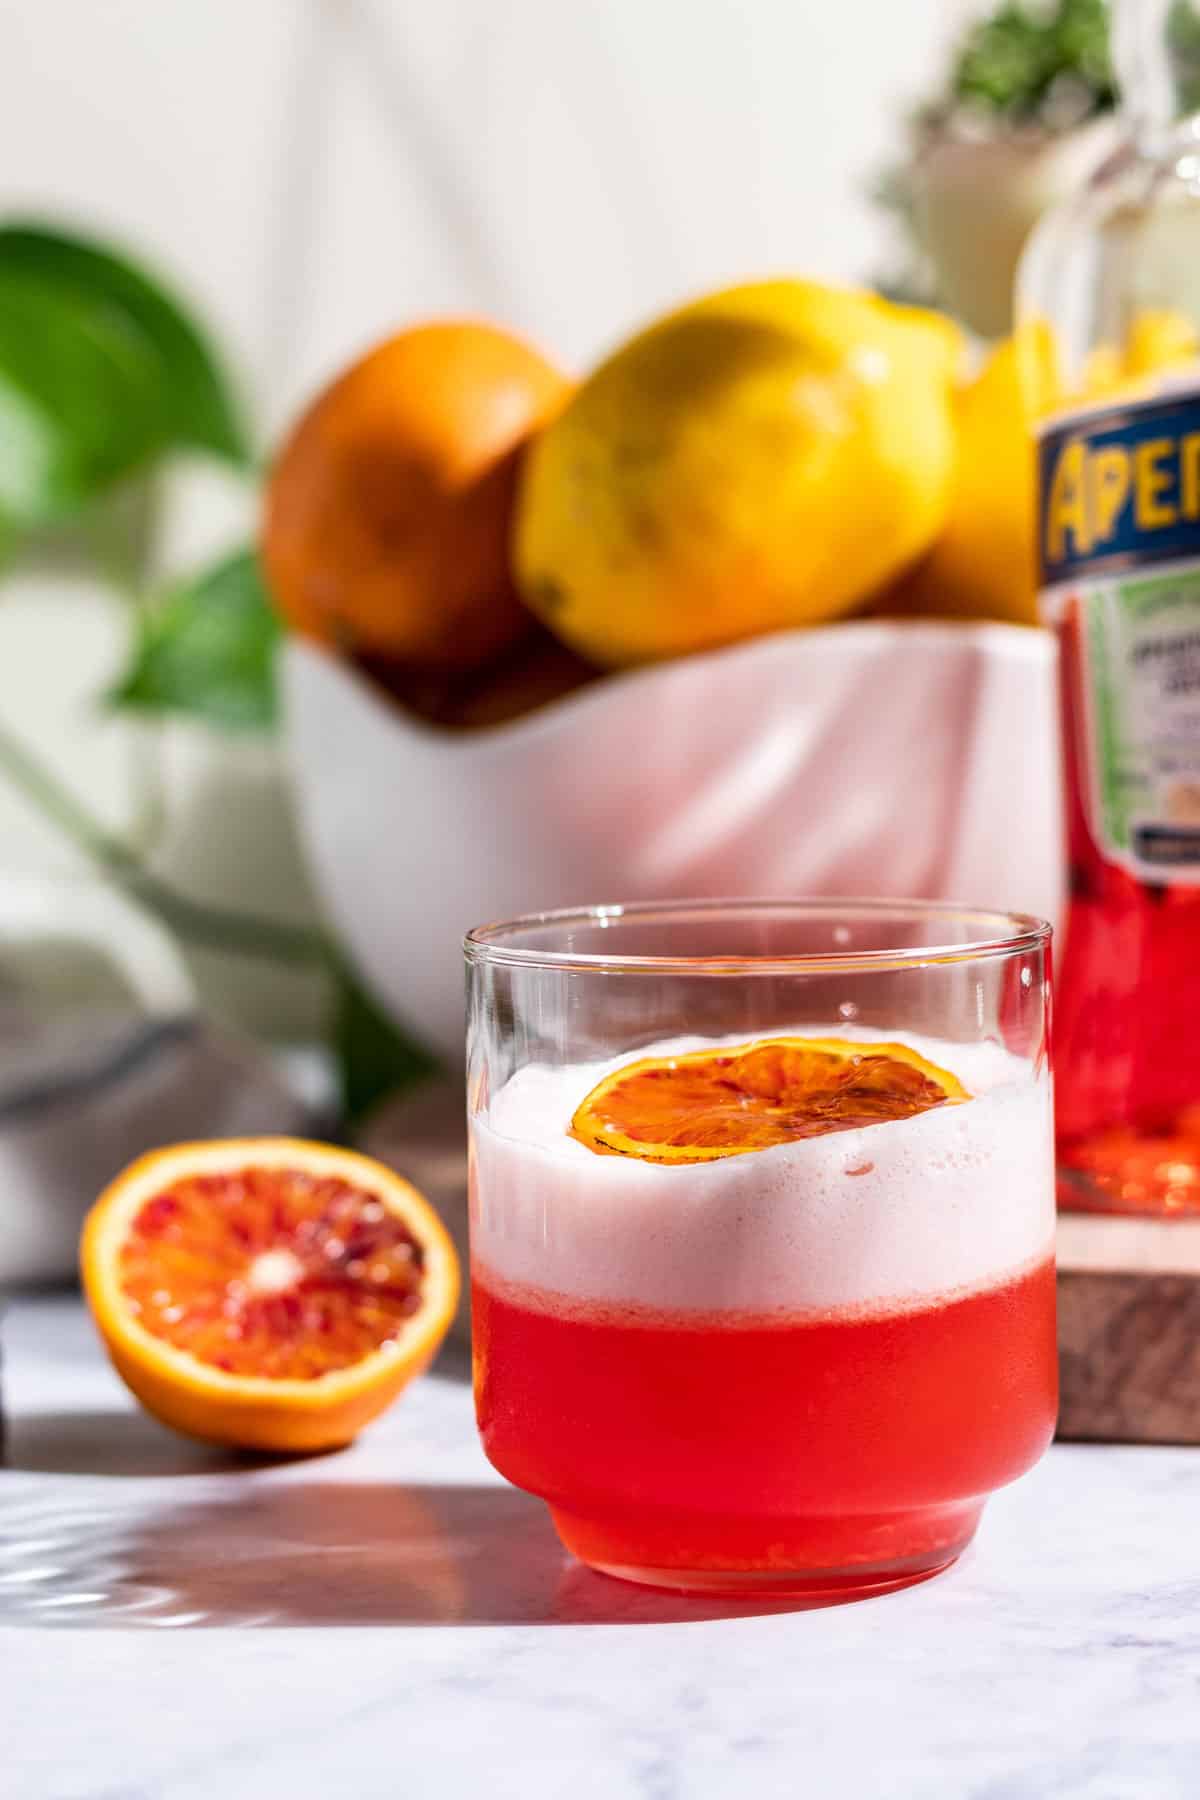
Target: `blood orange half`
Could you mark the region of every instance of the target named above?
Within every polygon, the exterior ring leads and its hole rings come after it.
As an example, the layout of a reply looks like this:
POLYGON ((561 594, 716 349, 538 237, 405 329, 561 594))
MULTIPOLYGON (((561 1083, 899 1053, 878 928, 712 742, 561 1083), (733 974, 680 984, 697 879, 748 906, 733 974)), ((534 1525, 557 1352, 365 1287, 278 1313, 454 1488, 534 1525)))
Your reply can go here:
POLYGON ((617 1068, 593 1089, 573 1116, 569 1133, 597 1154, 617 1154, 663 1163, 692 1163, 714 1160, 839 1131, 910 1117, 937 1106, 970 1098, 955 1076, 899 1042, 871 1043, 834 1039, 788 1037, 636 1061, 617 1068))
POLYGON ((293 1139, 267 1138, 178 1145, 140 1158, 103 1192, 87 1218, 81 1248, 82 1277, 89 1304, 114 1365, 136 1396, 165 1423, 189 1435, 225 1444, 280 1451, 320 1450, 349 1442, 432 1359, 452 1319, 460 1281, 454 1248, 436 1215, 416 1189, 382 1165, 350 1150, 293 1139))

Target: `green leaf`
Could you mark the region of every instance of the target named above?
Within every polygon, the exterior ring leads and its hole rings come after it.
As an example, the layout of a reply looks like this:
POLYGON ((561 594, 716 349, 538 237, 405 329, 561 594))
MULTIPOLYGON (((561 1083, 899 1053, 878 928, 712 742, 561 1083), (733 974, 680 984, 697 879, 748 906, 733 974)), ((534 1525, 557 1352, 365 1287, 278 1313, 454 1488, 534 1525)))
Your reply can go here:
POLYGON ((1173 0, 1168 16, 1167 27, 1171 66, 1180 110, 1191 114, 1200 108, 1200 19, 1194 5, 1187 0, 1173 0))
POLYGON ((255 552, 244 549, 172 590, 160 605, 143 616, 130 667, 107 698, 119 708, 193 716, 222 729, 265 729, 274 723, 278 714, 274 663, 281 630, 266 594, 255 552))
POLYGON ((153 365, 121 321, 34 277, 0 269, 0 514, 22 527, 45 524, 73 513, 115 479, 148 458, 161 437, 161 409, 153 365))
POLYGON ((124 334, 151 371, 157 393, 161 446, 201 450, 243 465, 250 461, 250 452, 226 376, 206 336, 169 289, 120 254, 91 240, 31 223, 14 222, 0 227, 0 281, 17 278, 36 282, 124 334))
POLYGON ((1056 0, 1055 4, 1036 6, 1025 0, 1007 0, 972 26, 959 50, 951 80, 951 98, 1014 123, 1034 120, 1069 88, 1075 91, 1084 114, 1113 106, 1115 94, 1108 47, 1109 9, 1104 0, 1056 0))
POLYGON ((344 962, 335 968, 336 990, 333 1047, 340 1080, 343 1113, 350 1124, 358 1121, 380 1101, 435 1074, 439 1065, 430 1052, 395 1026, 344 962))

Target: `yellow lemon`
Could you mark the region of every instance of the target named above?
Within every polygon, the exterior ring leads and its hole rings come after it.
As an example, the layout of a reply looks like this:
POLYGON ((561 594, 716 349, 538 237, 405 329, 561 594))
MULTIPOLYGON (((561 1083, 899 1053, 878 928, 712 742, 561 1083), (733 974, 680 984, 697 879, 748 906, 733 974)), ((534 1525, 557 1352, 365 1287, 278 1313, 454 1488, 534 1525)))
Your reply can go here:
POLYGON ((938 315, 893 306, 872 295, 800 281, 777 280, 720 292, 670 315, 630 341, 597 369, 532 445, 522 474, 515 533, 515 569, 522 596, 562 640, 597 664, 617 667, 694 652, 776 629, 827 621, 855 609, 927 549, 944 521, 955 464, 950 392, 961 346, 957 331, 938 315))
POLYGON ((957 449, 956 469, 946 523, 927 557, 880 605, 881 612, 980 617, 1032 624, 1037 622, 1035 531, 1036 526, 1034 418, 1055 411, 1072 393, 1077 404, 1152 392, 1154 378, 1197 357, 1197 335, 1187 318, 1172 310, 1147 308, 1132 317, 1122 339, 1094 346, 1072 391, 1064 372, 1065 360, 1047 322, 1032 319, 1016 338, 1003 341, 959 392, 955 406, 957 449))
POLYGON ((1152 390, 1152 377, 1183 367, 1194 360, 1200 350, 1196 330, 1188 318, 1172 308, 1145 308, 1131 318, 1123 342, 1099 344, 1090 352, 1083 371, 1082 390, 1084 399, 1135 397, 1139 392, 1152 390))
POLYGON ((948 617, 980 617, 1032 624, 1037 622, 1035 554, 1035 473, 1032 429, 1024 401, 1021 358, 1016 341, 1009 339, 995 349, 974 378, 962 386, 956 401, 957 459, 946 524, 926 558, 884 603, 881 611, 948 617))

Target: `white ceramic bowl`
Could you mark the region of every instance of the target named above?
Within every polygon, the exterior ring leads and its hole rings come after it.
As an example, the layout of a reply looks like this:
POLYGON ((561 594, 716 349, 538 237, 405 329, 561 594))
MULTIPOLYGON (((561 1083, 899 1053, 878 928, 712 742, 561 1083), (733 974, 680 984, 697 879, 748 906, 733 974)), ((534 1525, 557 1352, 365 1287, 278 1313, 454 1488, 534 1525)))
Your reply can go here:
POLYGON ((473 924, 525 911, 573 904, 707 896, 864 894, 954 899, 1057 916, 1061 898, 1059 766, 1052 642, 1039 632, 1013 626, 866 621, 785 634, 607 679, 511 724, 463 735, 434 730, 407 716, 354 671, 312 645, 293 640, 285 657, 286 711, 302 824, 317 882, 337 929, 368 982, 394 1015, 451 1060, 461 1056, 463 1009, 459 938, 473 924))

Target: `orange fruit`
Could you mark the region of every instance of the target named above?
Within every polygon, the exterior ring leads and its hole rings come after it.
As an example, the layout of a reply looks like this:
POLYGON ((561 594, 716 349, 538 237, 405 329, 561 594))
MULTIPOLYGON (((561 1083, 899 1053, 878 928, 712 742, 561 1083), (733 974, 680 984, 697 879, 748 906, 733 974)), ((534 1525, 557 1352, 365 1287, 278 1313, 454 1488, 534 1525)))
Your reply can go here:
POLYGON ((268 583, 284 619, 297 631, 349 653, 367 652, 425 669, 473 669, 517 642, 530 625, 509 573, 509 536, 519 458, 524 441, 564 400, 568 385, 563 375, 531 347, 496 327, 471 321, 445 321, 400 332, 361 358, 320 394, 295 427, 275 462, 266 488, 262 549, 268 583))
POLYGON ((382 1165, 350 1150, 284 1137, 183 1144, 143 1155, 104 1190, 85 1221, 80 1267, 87 1300, 114 1366, 139 1400, 163 1422, 190 1436, 228 1445, 274 1451, 312 1451, 346 1444, 431 1361, 453 1317, 459 1281, 455 1250, 435 1214, 416 1189, 382 1165))
POLYGON ((614 1070, 592 1090, 573 1116, 569 1133, 596 1153, 633 1156, 647 1161, 684 1164, 715 1160, 838 1131, 910 1117, 940 1105, 970 1098, 956 1078, 902 1043, 867 1043, 833 1039, 788 1037, 633 1062, 614 1070))

